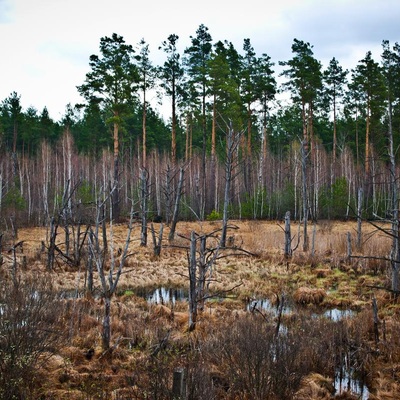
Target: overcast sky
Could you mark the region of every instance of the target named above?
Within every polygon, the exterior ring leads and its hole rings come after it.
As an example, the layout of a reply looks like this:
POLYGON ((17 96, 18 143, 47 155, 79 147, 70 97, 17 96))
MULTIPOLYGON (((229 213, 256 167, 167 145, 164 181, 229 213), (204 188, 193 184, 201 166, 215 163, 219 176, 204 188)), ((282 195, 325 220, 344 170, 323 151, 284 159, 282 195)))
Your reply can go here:
POLYGON ((20 95, 23 108, 34 106, 40 113, 46 105, 51 117, 57 121, 63 117, 67 103, 73 104, 82 101, 75 87, 82 84, 89 69, 89 58, 91 54, 99 54, 99 38, 116 33, 124 37, 125 41, 135 47, 143 37, 150 46, 150 56, 155 64, 162 65, 165 55, 157 48, 171 33, 178 34, 180 51, 190 45, 190 36, 194 36, 199 25, 203 24, 208 28, 214 42, 228 40, 241 52, 244 38, 249 38, 257 54, 267 53, 275 63, 292 58, 291 47, 294 37, 313 44, 314 56, 325 65, 335 56, 342 66, 348 69, 354 68, 370 49, 375 60, 380 61, 382 39, 387 39, 393 44, 400 41, 400 0, 252 0, 234 2, 230 0, 154 0, 150 1, 112 0, 0 0, 0 102, 15 91, 20 95))

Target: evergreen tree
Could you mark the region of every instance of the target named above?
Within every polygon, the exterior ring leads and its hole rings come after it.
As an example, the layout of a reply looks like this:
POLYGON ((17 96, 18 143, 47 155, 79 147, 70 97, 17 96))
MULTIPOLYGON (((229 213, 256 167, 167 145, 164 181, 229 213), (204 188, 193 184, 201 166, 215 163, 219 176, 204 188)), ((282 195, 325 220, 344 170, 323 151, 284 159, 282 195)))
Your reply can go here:
POLYGON ((127 106, 135 95, 137 90, 138 74, 137 68, 134 62, 134 50, 131 45, 126 44, 122 36, 113 33, 112 37, 102 37, 100 40, 100 50, 101 56, 95 55, 91 55, 89 65, 91 68, 91 72, 87 73, 85 81, 82 85, 77 87, 79 93, 90 103, 94 102, 101 103, 110 109, 112 113, 110 120, 113 125, 114 158, 113 207, 113 216, 117 221, 119 217, 119 128, 121 123, 121 119, 127 110, 127 106))
POLYGON ((352 71, 350 89, 355 90, 358 94, 362 106, 365 114, 365 165, 366 182, 371 176, 370 163, 371 165, 372 150, 371 135, 374 134, 376 140, 379 140, 380 133, 380 121, 383 114, 385 98, 385 89, 382 72, 378 63, 373 60, 370 50, 366 55, 364 59, 360 60, 356 68, 352 71))
POLYGON ((75 143, 79 152, 90 154, 96 158, 100 155, 102 148, 112 146, 112 138, 111 138, 105 122, 104 112, 100 108, 98 102, 90 102, 84 109, 82 114, 76 123, 72 133, 75 143))
POLYGON ((242 78, 241 91, 242 98, 246 106, 247 118, 247 137, 246 156, 249 162, 251 160, 252 148, 252 141, 253 105, 259 98, 259 92, 256 83, 258 72, 257 66, 258 62, 255 51, 250 42, 249 38, 244 39, 243 49, 245 53, 242 59, 242 69, 241 74, 242 78))
POLYGON ((203 138, 203 145, 202 149, 203 165, 205 162, 205 158, 207 138, 206 117, 206 101, 208 93, 208 80, 209 78, 208 63, 210 59, 212 50, 212 38, 207 29, 202 23, 196 31, 196 37, 191 36, 191 46, 185 49, 185 65, 187 70, 188 82, 191 86, 192 94, 196 97, 200 99, 201 109, 201 122, 203 138))
POLYGON ((147 111, 148 107, 147 94, 149 90, 153 89, 155 85, 156 71, 155 67, 152 64, 149 57, 150 52, 148 43, 147 45, 143 38, 139 44, 140 48, 139 53, 136 57, 138 70, 139 74, 139 83, 140 89, 142 93, 142 130, 142 161, 143 167, 146 167, 147 139, 147 111))
MULTIPOLYGON (((301 108, 303 131, 303 138, 301 151, 302 155, 302 184, 303 188, 302 192, 303 208, 303 238, 303 250, 307 252, 308 248, 307 222, 309 213, 308 164, 308 143, 311 142, 311 152, 313 157, 314 149, 314 130, 313 126, 314 112, 314 105, 322 85, 321 63, 314 58, 311 44, 295 39, 292 47, 292 51, 295 55, 292 59, 286 62, 280 62, 281 65, 287 67, 281 75, 289 79, 284 85, 292 92, 292 98, 295 103, 301 103, 301 108)), ((310 198, 314 200, 319 196, 314 186, 314 193, 310 198)), ((319 181, 314 179, 315 183, 319 181)))
POLYGON ((259 93, 258 100, 261 106, 262 124, 262 150, 263 158, 265 161, 268 144, 267 129, 268 116, 270 111, 270 102, 274 100, 277 89, 276 82, 272 68, 274 64, 269 56, 264 53, 257 61, 257 72, 254 83, 259 93))
POLYGON ((388 152, 390 163, 390 182, 391 200, 390 213, 392 217, 392 229, 391 233, 392 237, 391 263, 392 267, 392 290, 397 294, 399 290, 400 234, 399 226, 398 187, 394 147, 393 132, 393 104, 398 101, 399 90, 400 64, 400 59, 397 54, 390 49, 389 41, 383 41, 382 45, 383 49, 382 60, 382 69, 387 91, 387 110, 388 132, 388 152))
POLYGON ((333 142, 332 146, 333 152, 333 162, 337 161, 336 160, 337 140, 337 120, 338 102, 344 93, 344 87, 346 83, 346 78, 348 71, 343 69, 340 65, 336 58, 332 58, 327 69, 323 74, 323 78, 325 83, 325 94, 329 103, 330 103, 332 107, 333 119, 333 142))
POLYGON ((35 154, 39 146, 41 139, 40 117, 36 108, 30 106, 24 114, 23 122, 21 132, 22 146, 23 152, 26 152, 30 156, 35 154))
POLYGON ((53 120, 50 116, 47 107, 45 106, 42 111, 39 118, 40 124, 40 133, 41 139, 46 141, 50 144, 54 144, 58 138, 59 128, 57 124, 53 120))
POLYGON ((292 92, 292 100, 296 103, 301 103, 303 127, 303 137, 306 142, 313 139, 313 116, 314 112, 313 107, 317 97, 318 93, 322 86, 322 80, 321 63, 314 58, 311 44, 294 38, 292 47, 292 51, 295 55, 291 60, 278 63, 287 68, 280 74, 288 79, 282 86, 288 89, 292 92))
POLYGON ((179 36, 171 33, 166 41, 163 41, 161 47, 167 55, 167 59, 162 67, 159 68, 159 76, 161 80, 161 86, 164 90, 167 96, 171 98, 172 107, 171 122, 171 159, 173 164, 175 164, 177 155, 177 141, 176 137, 177 133, 177 105, 179 100, 182 96, 182 92, 184 72, 180 55, 177 50, 177 43, 179 36))

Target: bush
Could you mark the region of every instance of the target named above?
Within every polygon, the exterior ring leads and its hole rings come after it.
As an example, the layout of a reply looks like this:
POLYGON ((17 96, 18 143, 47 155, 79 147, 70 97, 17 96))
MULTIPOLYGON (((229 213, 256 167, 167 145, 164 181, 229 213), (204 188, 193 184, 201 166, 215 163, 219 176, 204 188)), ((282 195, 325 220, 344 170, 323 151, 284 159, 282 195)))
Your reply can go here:
POLYGON ((214 210, 206 217, 207 221, 212 221, 221 220, 222 218, 221 214, 218 211, 214 210))
POLYGON ((38 369, 41 363, 46 361, 45 355, 50 355, 60 336, 59 317, 59 310, 55 296, 47 279, 38 276, 24 281, 16 281, 12 283, 2 280, 0 284, 0 399, 18 399, 31 398, 36 383, 38 369))
POLYGON ((316 320, 305 315, 294 321, 281 326, 280 334, 276 333, 277 326, 271 317, 263 318, 256 315, 249 315, 234 321, 230 321, 227 327, 216 334, 213 340, 208 344, 212 362, 219 367, 219 372, 227 383, 227 390, 235 396, 231 398, 252 399, 286 399, 293 398, 303 379, 311 373, 317 371, 325 376, 333 376, 335 364, 334 334, 336 324, 321 320, 316 320), (229 329, 229 335, 225 334, 229 329))

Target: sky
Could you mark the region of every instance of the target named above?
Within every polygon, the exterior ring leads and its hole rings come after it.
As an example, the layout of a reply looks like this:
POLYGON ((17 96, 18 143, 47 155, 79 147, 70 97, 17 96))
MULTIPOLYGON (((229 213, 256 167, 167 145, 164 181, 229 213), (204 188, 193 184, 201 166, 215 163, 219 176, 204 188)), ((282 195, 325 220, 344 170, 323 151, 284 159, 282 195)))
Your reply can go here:
MULTIPOLYGON (((142 38, 149 44, 151 61, 156 65, 161 65, 166 58, 159 46, 171 34, 179 35, 178 48, 180 52, 190 45, 190 36, 196 36, 196 31, 201 23, 207 27, 214 43, 220 40, 232 42, 238 51, 242 52, 244 38, 249 38, 258 56, 266 52, 275 64, 292 58, 291 48, 294 38, 308 42, 313 46, 314 55, 325 68, 334 56, 344 68, 351 70, 370 50, 375 61, 380 62, 382 40, 389 40, 391 44, 400 41, 400 0, 248 0, 240 3, 229 0, 154 0, 150 1, 116 0, 0 0, 0 102, 6 99, 14 91, 20 95, 23 109, 33 106, 40 113, 46 105, 51 118, 58 122, 65 113, 67 104, 74 105, 83 101, 76 88, 84 82, 86 73, 90 72, 89 63, 90 54, 99 54, 100 38, 116 33, 124 38, 127 43, 136 47, 142 38)), ((164 112, 162 106, 159 111, 164 112)))

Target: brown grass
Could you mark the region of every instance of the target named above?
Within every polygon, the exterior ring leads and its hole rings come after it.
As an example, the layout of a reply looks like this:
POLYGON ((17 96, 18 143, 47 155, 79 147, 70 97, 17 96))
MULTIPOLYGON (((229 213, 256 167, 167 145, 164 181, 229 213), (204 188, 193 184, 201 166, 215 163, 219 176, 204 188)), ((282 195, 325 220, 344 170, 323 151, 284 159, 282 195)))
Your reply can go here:
MULTIPOLYGON (((388 285, 388 269, 385 263, 375 260, 357 259, 347 260, 347 232, 351 233, 354 256, 385 256, 389 254, 391 239, 367 224, 363 225, 364 246, 359 252, 355 247, 356 226, 354 222, 321 222, 316 227, 315 254, 304 253, 299 246, 288 261, 283 256, 284 241, 283 222, 255 221, 231 221, 238 228, 229 233, 231 245, 245 249, 255 256, 231 256, 217 260, 213 272, 212 292, 220 295, 230 288, 238 286, 231 294, 234 298, 208 302, 204 313, 200 314, 196 331, 189 334, 187 330, 188 320, 187 303, 179 302, 174 305, 150 305, 143 299, 125 291, 137 288, 176 287, 188 288, 187 269, 187 240, 178 236, 171 247, 166 240, 160 256, 154 258, 150 234, 147 248, 139 246, 140 227, 135 225, 129 250, 132 255, 128 260, 119 284, 120 296, 114 297, 112 305, 112 344, 117 343, 110 361, 102 357, 101 342, 101 326, 103 307, 101 300, 90 296, 77 299, 65 299, 62 311, 67 342, 49 362, 46 373, 51 377, 46 385, 48 398, 123 398, 141 390, 132 372, 137 364, 142 368, 152 364, 152 373, 162 381, 167 363, 174 365, 182 362, 177 355, 166 354, 165 364, 154 367, 149 355, 170 331, 168 342, 178 355, 216 335, 221 324, 249 316, 244 306, 249 299, 275 299, 283 293, 298 304, 320 306, 363 308, 370 307, 372 295, 377 298, 381 316, 385 319, 387 334, 386 347, 380 351, 392 363, 394 358, 400 365, 400 351, 396 350, 399 341, 397 317, 400 308, 388 293, 370 287, 388 285), (93 358, 89 359, 85 356, 90 349, 94 350, 93 358), (133 380, 129 389, 123 387, 133 380)), ((23 252, 28 264, 17 266, 26 275, 38 271, 46 273, 46 253, 42 251, 42 242, 46 242, 46 230, 42 228, 19 229, 19 240, 24 241, 23 252)), ((56 290, 65 292, 73 290, 83 293, 85 281, 84 262, 78 271, 60 262, 51 273, 56 290)), ((295 398, 299 400, 332 398, 331 384, 328 378, 315 373, 304 378, 295 398)), ((372 376, 370 387, 374 392, 371 398, 400 398, 399 389, 385 368, 379 368, 380 373, 372 376)), ((188 238, 192 230, 201 233, 212 232, 220 226, 220 222, 187 223, 179 222, 177 228, 179 234, 188 238)), ((117 249, 124 245, 127 227, 125 223, 113 227, 117 261, 117 249)), ((3 276, 8 276, 13 261, 6 257, 0 271, 3 276)), ((298 227, 292 224, 293 247, 297 241, 298 227)), ((144 381, 150 382, 153 378, 147 369, 144 381)), ((362 324, 371 324, 369 315, 362 324)), ((168 226, 164 232, 164 238, 168 238, 168 226)), ((172 377, 167 374, 166 385, 172 377)), ((375 368, 372 362, 369 368, 375 368)))
POLYGON ((294 400, 327 400, 332 398, 332 395, 335 391, 332 380, 325 377, 317 373, 313 373, 303 379, 301 383, 301 387, 294 397, 294 400))
POLYGON ((297 304, 307 305, 309 304, 318 305, 322 303, 326 296, 326 294, 325 290, 321 289, 316 289, 305 287, 300 287, 300 288, 296 290, 293 296, 294 299, 297 304))

